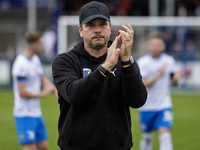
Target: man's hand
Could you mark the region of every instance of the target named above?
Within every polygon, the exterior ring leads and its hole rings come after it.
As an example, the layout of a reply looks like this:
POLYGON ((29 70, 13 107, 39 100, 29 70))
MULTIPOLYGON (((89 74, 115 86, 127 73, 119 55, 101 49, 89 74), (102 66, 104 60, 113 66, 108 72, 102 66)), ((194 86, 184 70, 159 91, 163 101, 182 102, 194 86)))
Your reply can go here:
POLYGON ((167 66, 168 65, 164 64, 157 70, 157 73, 155 75, 145 79, 143 77, 143 82, 146 87, 152 86, 164 73, 167 66))
POLYGON ((58 100, 58 92, 55 86, 53 84, 54 88, 53 86, 53 91, 52 92, 56 100, 57 98, 58 100))
POLYGON ((122 27, 127 31, 119 30, 120 34, 117 36, 116 37, 111 46, 109 47, 106 60, 105 61, 102 65, 102 67, 106 69, 107 71, 111 71, 116 64, 117 64, 119 56, 120 54, 121 60, 122 61, 128 61, 130 59, 132 46, 133 42, 134 32, 129 23, 128 26, 122 25, 122 27), (122 44, 120 48, 121 49, 117 48, 117 45, 121 42, 119 41, 122 41, 122 44))
POLYGON ((49 84, 49 85, 44 87, 41 93, 41 97, 45 97, 51 93, 53 93, 55 98, 57 99, 58 98, 57 91, 57 90, 53 84, 49 84))
POLYGON ((107 53, 107 57, 105 61, 102 65, 102 67, 106 69, 107 71, 111 71, 113 67, 117 64, 119 56, 120 50, 121 49, 117 48, 117 46, 121 40, 121 33, 118 37, 117 35, 116 37, 112 44, 109 48, 107 53))
POLYGON ((126 31, 120 30, 119 31, 121 35, 122 44, 120 49, 120 53, 121 61, 128 61, 130 59, 132 46, 133 42, 134 34, 134 32, 131 26, 130 25, 129 23, 128 26, 122 25, 122 26, 125 30, 126 31))
POLYGON ((161 77, 164 73, 167 66, 167 64, 163 64, 165 65, 161 65, 163 66, 158 69, 158 75, 157 73, 158 77, 161 77))
POLYGON ((184 70, 180 70, 178 71, 173 75, 171 79, 171 83, 173 86, 177 86, 178 85, 178 81, 184 76, 185 72, 184 70))
POLYGON ((49 79, 48 79, 44 76, 43 75, 41 79, 42 83, 43 89, 41 92, 41 97, 44 97, 51 93, 53 93, 55 98, 57 99, 58 98, 57 91, 56 87, 51 83, 49 79))

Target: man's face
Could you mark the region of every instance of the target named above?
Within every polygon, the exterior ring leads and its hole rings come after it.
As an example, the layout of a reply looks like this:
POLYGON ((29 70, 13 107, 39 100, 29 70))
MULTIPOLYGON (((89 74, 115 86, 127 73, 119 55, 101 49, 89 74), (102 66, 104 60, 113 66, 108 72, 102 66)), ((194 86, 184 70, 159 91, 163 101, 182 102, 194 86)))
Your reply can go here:
POLYGON ((42 38, 40 38, 39 41, 33 44, 33 47, 35 54, 40 54, 42 50, 42 38))
POLYGON ((147 45, 149 50, 152 55, 158 57, 165 49, 165 44, 163 40, 158 38, 153 38, 148 41, 148 45, 147 45))
POLYGON ((103 47, 107 46, 107 43, 110 37, 111 31, 111 26, 109 22, 104 19, 98 18, 96 18, 86 24, 83 24, 81 28, 79 25, 79 32, 81 37, 83 37, 84 41, 84 42, 86 45, 86 47, 90 47, 90 48, 98 50, 103 48, 103 47))

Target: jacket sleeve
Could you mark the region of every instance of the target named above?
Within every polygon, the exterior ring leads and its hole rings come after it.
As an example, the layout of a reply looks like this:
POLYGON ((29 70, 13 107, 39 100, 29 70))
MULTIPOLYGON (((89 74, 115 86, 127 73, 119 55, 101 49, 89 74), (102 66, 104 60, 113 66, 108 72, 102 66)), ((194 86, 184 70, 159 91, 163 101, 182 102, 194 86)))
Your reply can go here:
POLYGON ((134 108, 138 108, 144 105, 146 101, 147 95, 147 91, 145 86, 142 81, 142 77, 141 77, 139 68, 136 62, 136 60, 132 65, 126 68, 122 68, 122 84, 125 97, 126 100, 130 107, 134 108))
POLYGON ((56 87, 58 91, 58 94, 61 96, 71 104, 80 104, 84 102, 84 100, 88 100, 89 95, 93 94, 96 89, 100 86, 101 86, 103 82, 105 79, 105 77, 101 75, 101 73, 97 70, 91 73, 87 76, 83 78, 80 78, 77 71, 77 67, 72 60, 72 58, 68 57, 62 55, 64 54, 59 54, 55 59, 52 66, 52 70, 53 80, 56 87))

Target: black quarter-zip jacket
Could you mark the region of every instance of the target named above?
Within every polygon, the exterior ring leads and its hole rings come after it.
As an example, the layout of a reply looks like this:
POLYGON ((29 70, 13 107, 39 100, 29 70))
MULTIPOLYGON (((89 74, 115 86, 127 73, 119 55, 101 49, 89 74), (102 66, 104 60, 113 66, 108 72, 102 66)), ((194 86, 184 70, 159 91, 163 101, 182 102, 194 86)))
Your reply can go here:
POLYGON ((133 144, 132 139, 131 126, 130 107, 135 108, 139 108, 146 102, 147 92, 142 80, 138 66, 135 61, 132 65, 126 68, 122 68, 120 57, 117 64, 106 78, 97 70, 98 66, 104 62, 106 58, 106 54, 98 58, 91 56, 84 48, 84 42, 79 42, 73 49, 68 52, 60 54, 54 60, 52 68, 53 74, 53 79, 59 95, 58 101, 60 105, 60 114, 58 126, 59 135, 58 144, 62 149, 71 150, 122 150, 131 148, 133 144))

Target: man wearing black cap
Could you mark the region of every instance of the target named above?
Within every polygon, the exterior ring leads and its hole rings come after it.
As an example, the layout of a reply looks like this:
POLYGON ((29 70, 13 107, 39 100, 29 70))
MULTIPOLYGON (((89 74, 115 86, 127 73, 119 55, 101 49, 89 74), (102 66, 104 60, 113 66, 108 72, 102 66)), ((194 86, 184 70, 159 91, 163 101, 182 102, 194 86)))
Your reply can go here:
POLYGON ((133 59, 131 55, 131 50, 133 42, 134 31, 130 25, 126 26, 122 25, 123 30, 119 30, 119 34, 113 42, 108 42, 111 34, 111 23, 108 7, 102 3, 93 1, 85 5, 81 8, 79 18, 80 24, 78 28, 83 41, 79 43, 72 49, 68 52, 58 55, 54 61, 53 66, 53 79, 59 94, 60 114, 59 122, 58 126, 59 134, 58 144, 62 150, 129 150, 133 146, 131 128, 131 120, 129 107, 135 108, 139 108, 145 103, 147 94, 146 89, 142 81, 139 69, 137 64, 133 59), (120 48, 116 48, 121 41, 122 43, 120 48))

